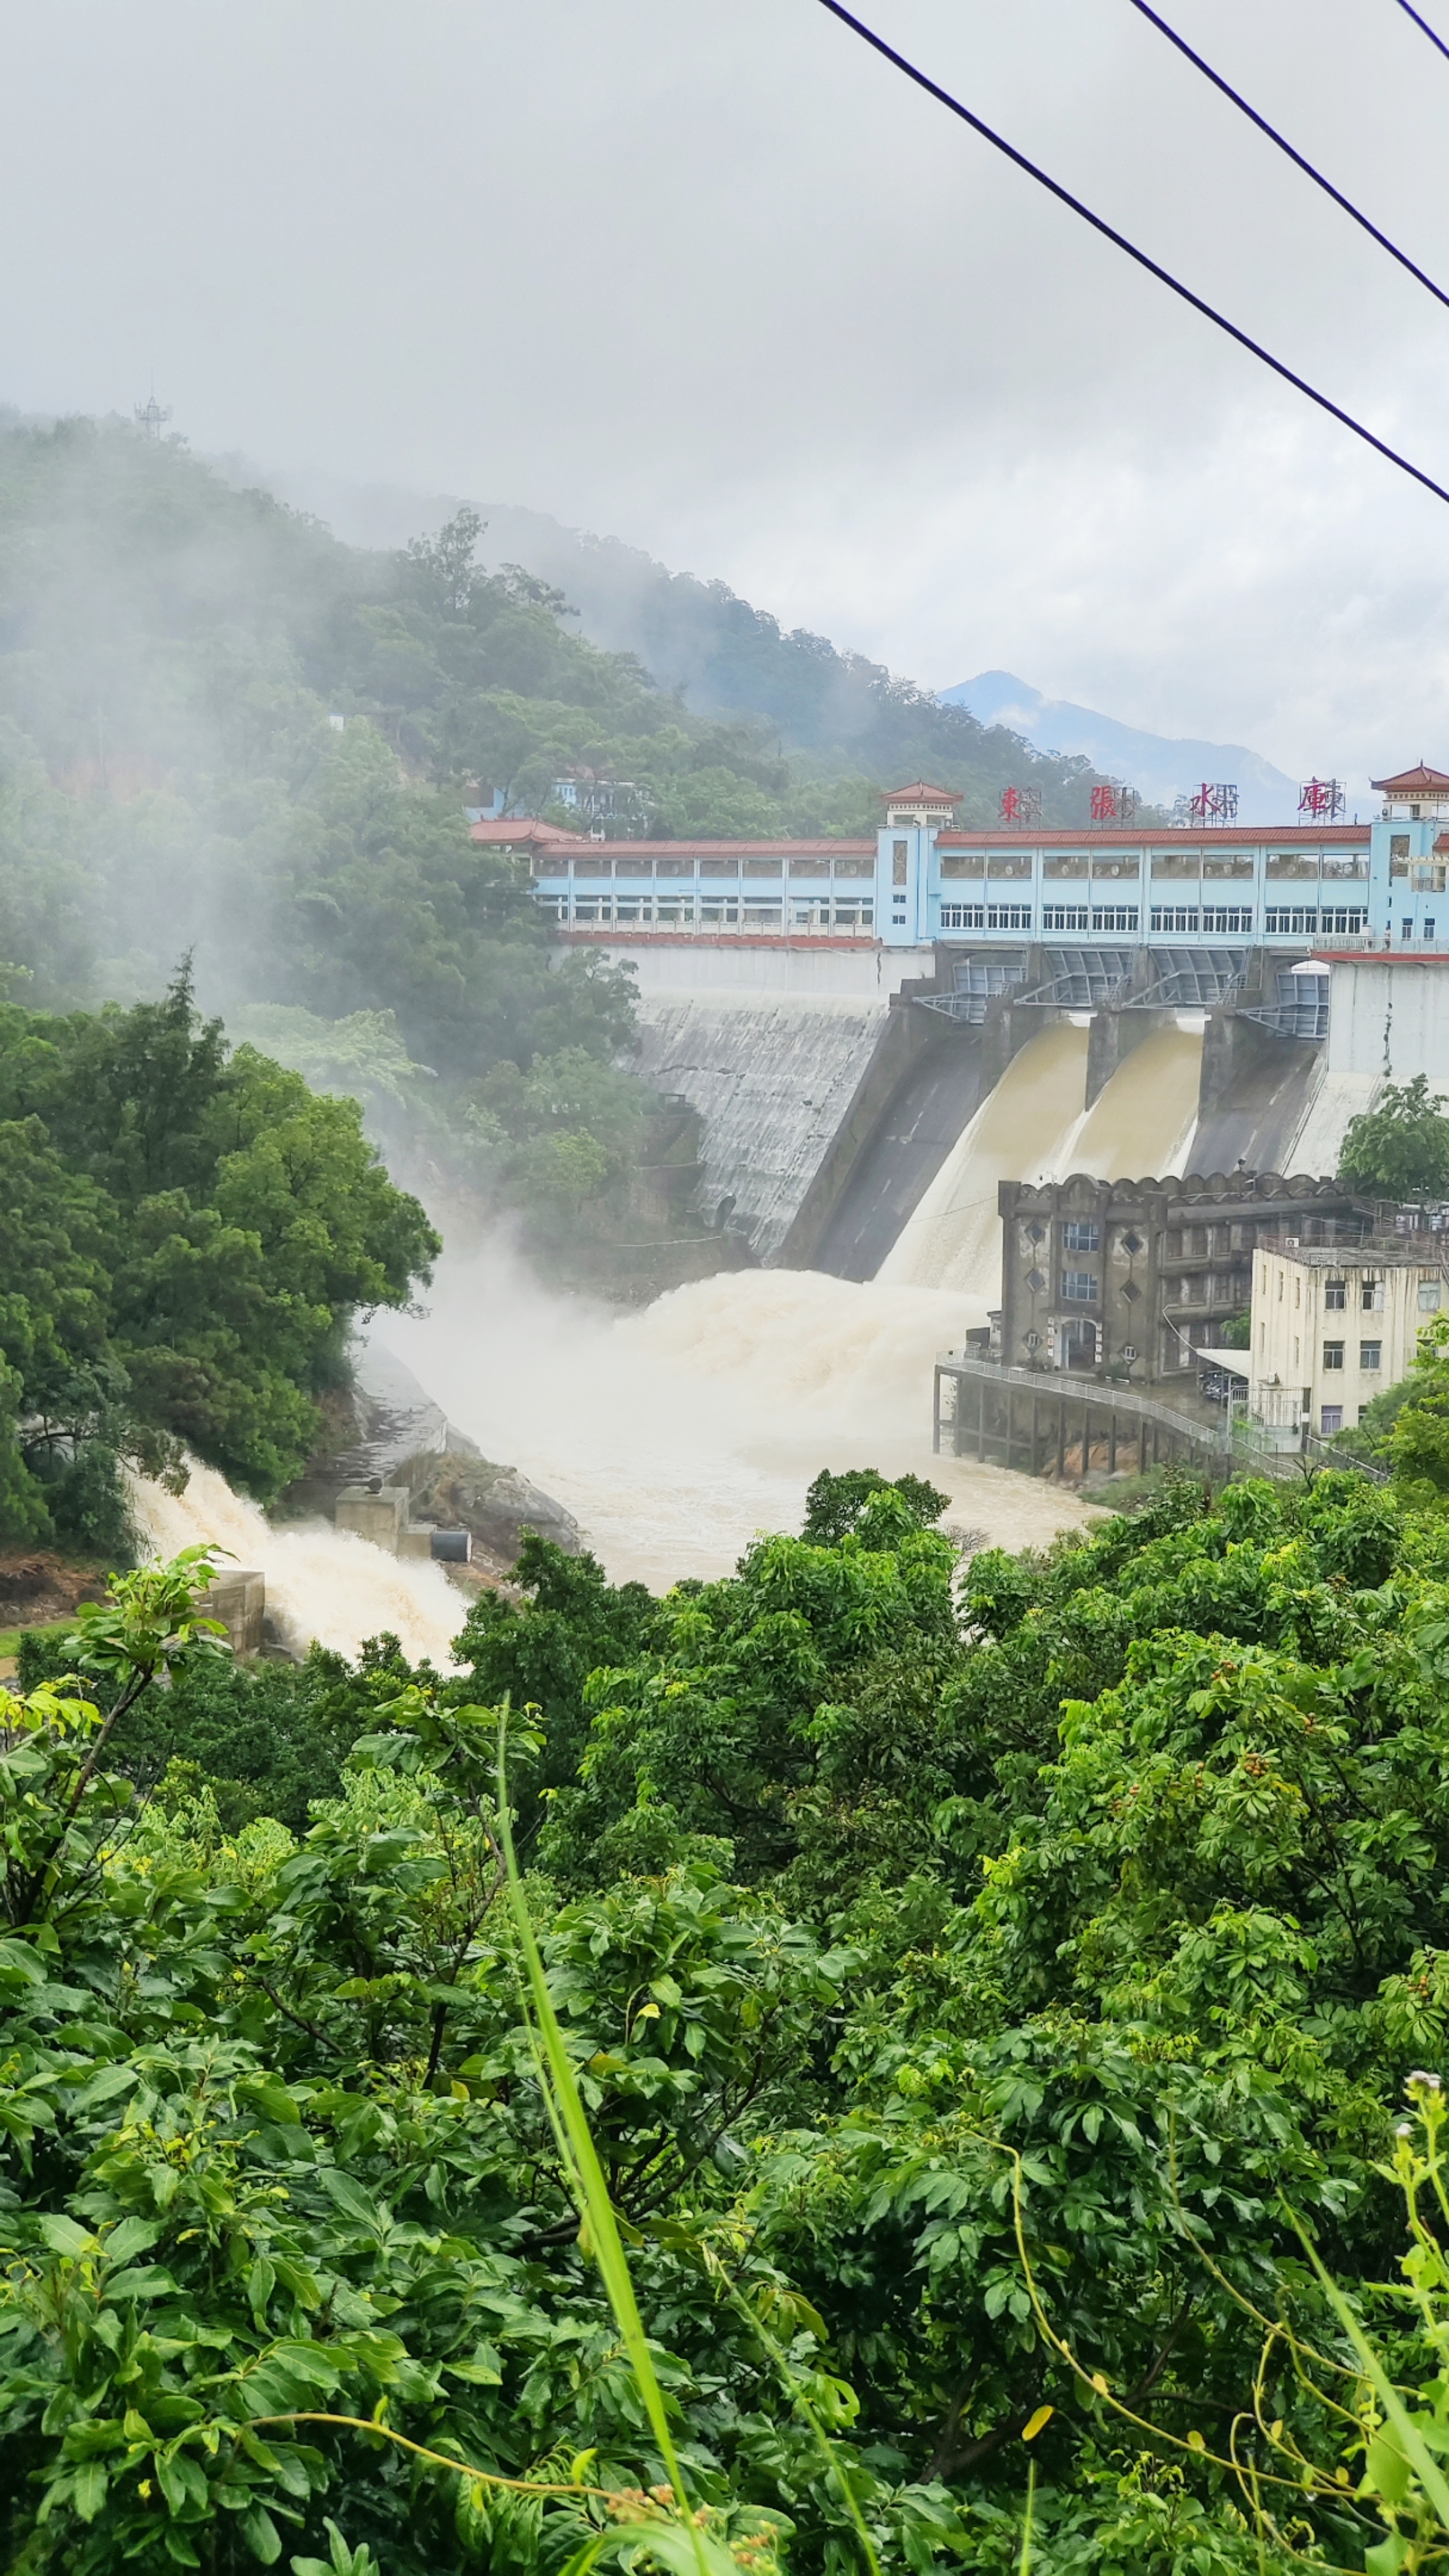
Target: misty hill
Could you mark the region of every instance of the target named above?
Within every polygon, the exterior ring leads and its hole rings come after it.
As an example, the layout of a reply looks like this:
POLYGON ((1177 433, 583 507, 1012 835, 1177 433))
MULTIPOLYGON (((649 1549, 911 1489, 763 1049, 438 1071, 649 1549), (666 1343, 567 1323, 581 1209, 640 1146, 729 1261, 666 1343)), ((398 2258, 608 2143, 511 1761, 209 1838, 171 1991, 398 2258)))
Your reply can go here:
POLYGON ((648 1139, 648 1094, 614 1067, 634 1025, 631 978, 579 950, 559 959, 520 867, 470 840, 463 808, 495 790, 517 811, 548 811, 553 781, 579 765, 636 782, 635 815, 658 836, 853 833, 876 823, 878 789, 916 771, 943 771, 983 820, 1026 760, 1054 819, 1082 818, 1090 773, 1083 761, 1044 761, 906 683, 691 584, 739 641, 737 676, 796 704, 791 751, 779 718, 743 707, 696 707, 627 652, 604 650, 578 633, 561 590, 517 563, 481 570, 475 513, 389 551, 348 546, 322 523, 119 421, 33 424, 0 413, 0 989, 41 1010, 156 996, 190 951, 199 1003, 322 1086, 361 1098, 374 1136, 420 1187, 459 1190, 520 1210, 539 1249, 620 1225, 648 1139))
POLYGON ((1177 797, 1194 794, 1203 781, 1232 780, 1240 786, 1243 819, 1270 824, 1297 820, 1299 787, 1283 773, 1244 746, 1159 736, 1068 701, 1050 700, 1011 673, 990 670, 939 693, 941 705, 965 708, 987 726, 1004 726, 1039 749, 1083 756, 1097 767, 1134 785, 1145 798, 1170 810, 1177 797))
MULTIPOLYGON (((564 596, 590 643, 640 664, 660 691, 682 701, 696 719, 714 718, 750 728, 753 777, 762 748, 785 756, 779 829, 874 829, 876 791, 919 774, 961 789, 964 819, 983 825, 996 819, 1003 786, 1028 782, 1042 790, 1045 819, 1066 826, 1086 821, 1094 766, 1071 750, 1024 762, 1019 740, 882 666, 803 629, 784 631, 773 615, 738 597, 725 583, 672 572, 639 548, 567 527, 545 513, 494 502, 481 506, 480 556, 498 572, 516 564, 564 596), (828 780, 844 791, 832 800, 822 792, 828 780)), ((321 508, 354 538, 369 545, 401 546, 429 507, 439 518, 463 505, 450 495, 426 504, 417 495, 385 486, 357 487, 315 476, 267 478, 282 496, 321 508)), ((247 469, 229 459, 225 470, 236 478, 247 469)))

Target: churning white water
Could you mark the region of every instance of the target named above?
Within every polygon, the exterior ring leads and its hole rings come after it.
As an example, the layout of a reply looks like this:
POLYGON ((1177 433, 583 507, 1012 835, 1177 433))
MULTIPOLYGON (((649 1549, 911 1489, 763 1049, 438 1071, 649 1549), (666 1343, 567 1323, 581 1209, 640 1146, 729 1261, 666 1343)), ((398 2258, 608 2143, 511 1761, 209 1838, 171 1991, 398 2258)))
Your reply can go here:
POLYGON ((352 1655, 366 1638, 391 1630, 412 1660, 427 1656, 446 1667, 450 1642, 462 1626, 467 1604, 460 1590, 430 1560, 398 1560, 362 1539, 322 1523, 272 1528, 257 1505, 236 1493, 219 1473, 193 1461, 188 1486, 179 1498, 145 1479, 132 1480, 133 1505, 144 1535, 157 1555, 169 1557, 187 1546, 210 1541, 224 1548, 238 1567, 262 1571, 266 1579, 267 1607, 292 1651, 303 1651, 311 1639, 352 1655))
POLYGON ((1037 1544, 1088 1517, 1074 1495, 998 1469, 931 1455, 932 1359, 986 1313, 982 1299, 781 1269, 725 1273, 668 1293, 635 1315, 549 1292, 499 1246, 444 1256, 423 1318, 381 1317, 374 1329, 490 1457, 515 1464, 573 1511, 613 1579, 641 1578, 657 1588, 683 1576, 725 1573, 756 1531, 799 1529, 806 1483, 821 1469, 866 1466, 931 1475, 953 1498, 947 1521, 1003 1545, 1037 1544))

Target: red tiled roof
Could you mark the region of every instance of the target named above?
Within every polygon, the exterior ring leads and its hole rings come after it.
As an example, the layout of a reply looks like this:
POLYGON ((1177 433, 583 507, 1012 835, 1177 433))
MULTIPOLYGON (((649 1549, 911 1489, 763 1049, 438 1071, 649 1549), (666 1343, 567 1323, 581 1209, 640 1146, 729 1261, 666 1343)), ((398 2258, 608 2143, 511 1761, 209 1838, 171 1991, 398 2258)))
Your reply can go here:
POLYGON ((1370 781, 1371 785, 1376 791, 1407 794, 1416 792, 1449 791, 1449 775, 1430 768, 1421 761, 1417 766, 1393 777, 1370 781))
POLYGON ((557 845, 566 849, 587 849, 591 844, 588 836, 562 830, 532 817, 519 816, 478 822, 471 827, 470 838, 474 842, 498 845, 518 845, 527 843, 557 845))
POLYGON ((954 804, 960 802, 960 791, 955 791, 919 780, 881 795, 880 801, 887 804, 910 801, 935 800, 954 804))

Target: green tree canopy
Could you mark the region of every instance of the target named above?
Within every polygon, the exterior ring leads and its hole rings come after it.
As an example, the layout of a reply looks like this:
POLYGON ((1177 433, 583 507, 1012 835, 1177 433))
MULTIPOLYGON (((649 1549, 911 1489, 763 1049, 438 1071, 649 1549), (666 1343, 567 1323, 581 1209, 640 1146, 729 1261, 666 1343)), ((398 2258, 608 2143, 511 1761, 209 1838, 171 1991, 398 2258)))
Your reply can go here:
POLYGON ((1037 2469, 1030 2563, 1048 2576, 1313 2576, 1414 2565, 1386 2524, 1438 2548, 1443 2276, 1428 2172, 1449 2022, 1446 1522, 1349 1474, 1211 1493, 1178 1477, 1140 1514, 1038 1556, 978 1555, 967 1572, 896 1491, 863 1470, 836 1540, 761 1538, 729 1581, 653 1598, 534 1542, 517 1599, 476 1605, 452 1676, 410 1669, 388 1639, 360 1659, 231 1673, 196 1620, 204 1564, 125 1577, 59 1657, 81 1670, 0 1702, 0 2506, 8 2564, 87 2576, 115 2566, 352 2571, 639 2562, 690 2576, 692 2548, 660 2490, 663 2460, 548 2102, 516 1955, 522 1902, 551 2019, 616 2212, 677 2455, 714 2538, 704 2576, 1020 2570, 1028 2465, 1037 2469), (1297 2232, 1304 2225, 1433 2439, 1426 2478, 1384 2451, 1363 2363, 1297 2232), (1393 2164, 1424 2201, 1401 2297, 1393 2164), (506 1894, 497 1747, 527 1875, 506 1894))
POLYGON ((1339 1160, 1339 1178, 1349 1186, 1395 1200, 1424 1200, 1449 1196, 1449 1116, 1445 1116, 1443 1095, 1430 1095, 1427 1078, 1420 1074, 1404 1085, 1387 1084, 1375 1109, 1362 1113, 1349 1122, 1339 1160))
POLYGON ((318 1395, 341 1376, 351 1314, 406 1302, 439 1246, 420 1206, 394 1188, 364 1137, 354 1101, 313 1095, 302 1080, 248 1047, 229 1054, 218 1023, 200 1020, 184 973, 160 1003, 57 1018, 0 1005, 0 1158, 10 1230, 0 1312, 0 1350, 25 1421, 7 1475, 11 1532, 37 1535, 55 1505, 76 1538, 66 1485, 79 1443, 99 1438, 155 1463, 156 1443, 183 1443, 264 1499, 298 1474, 319 1428, 318 1395))

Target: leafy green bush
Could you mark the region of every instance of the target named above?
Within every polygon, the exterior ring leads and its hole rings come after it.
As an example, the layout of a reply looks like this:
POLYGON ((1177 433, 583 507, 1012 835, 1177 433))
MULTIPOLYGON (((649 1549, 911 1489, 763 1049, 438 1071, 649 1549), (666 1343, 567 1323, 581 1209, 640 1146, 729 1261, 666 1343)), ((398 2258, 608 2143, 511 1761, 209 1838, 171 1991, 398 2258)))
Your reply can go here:
POLYGON ((0 2501, 7 2564, 91 2576, 114 2565, 471 2567, 553 2570, 633 2552, 684 2576, 725 2567, 1019 2569, 1059 2576, 1255 2576, 1432 2566, 1446 2527, 1437 2496, 1449 2203, 1437 2061, 1449 2046, 1449 1533, 1359 1476, 1165 1490, 1147 1510, 1036 1556, 957 1559, 896 1492, 865 1473, 823 1489, 855 1522, 835 1540, 761 1538, 729 1580, 654 1598, 533 1541, 519 1601, 476 1604, 452 1675, 411 1670, 386 1639, 361 1660, 231 1673, 193 1622, 194 1567, 130 1575, 71 1641, 90 1701, 27 1661, 28 1699, 0 1701, 0 2501), (1395 2274, 1405 2185, 1414 2196, 1407 2266, 1395 2274))

